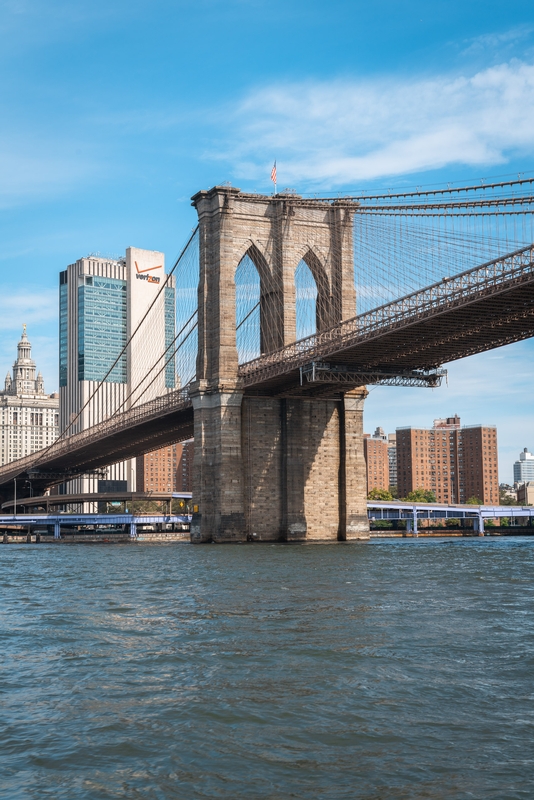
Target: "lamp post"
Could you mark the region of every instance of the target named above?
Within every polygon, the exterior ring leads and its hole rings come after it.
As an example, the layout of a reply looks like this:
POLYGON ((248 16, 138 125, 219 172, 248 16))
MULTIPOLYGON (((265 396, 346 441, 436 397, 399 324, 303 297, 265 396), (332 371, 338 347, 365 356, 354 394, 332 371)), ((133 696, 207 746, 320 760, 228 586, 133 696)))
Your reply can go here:
POLYGON ((16 492, 17 488, 16 477, 14 479, 14 517, 16 517, 16 509, 17 505, 16 500, 16 492))

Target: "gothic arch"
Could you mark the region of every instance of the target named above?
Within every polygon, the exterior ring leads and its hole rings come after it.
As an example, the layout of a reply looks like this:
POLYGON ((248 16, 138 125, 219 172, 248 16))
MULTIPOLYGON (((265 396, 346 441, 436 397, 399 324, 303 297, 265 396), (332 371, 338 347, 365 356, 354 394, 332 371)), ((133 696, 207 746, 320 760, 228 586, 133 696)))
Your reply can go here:
POLYGON ((248 256, 256 268, 262 282, 270 283, 272 274, 266 257, 259 246, 252 240, 245 243, 237 260, 235 269, 237 270, 245 257, 248 256))
MULTIPOLYGON (((235 277, 245 258, 249 260, 254 267, 259 277, 259 285, 257 299, 248 311, 254 318, 248 325, 250 333, 253 324, 259 325, 259 346, 255 342, 255 349, 259 349, 257 355, 270 352, 280 346, 282 342, 282 316, 281 295, 274 285, 273 275, 267 259, 261 249, 255 242, 251 242, 243 252, 236 267, 235 277), (258 314, 251 310, 256 304, 258 308, 258 314)), ((240 325, 236 312, 236 327, 240 325)), ((237 347, 243 351, 243 347, 237 347)))
POLYGON ((334 323, 332 319, 332 295, 330 283, 326 269, 314 249, 308 247, 301 258, 308 267, 315 281, 317 289, 316 312, 316 330, 320 331, 329 327, 334 323))

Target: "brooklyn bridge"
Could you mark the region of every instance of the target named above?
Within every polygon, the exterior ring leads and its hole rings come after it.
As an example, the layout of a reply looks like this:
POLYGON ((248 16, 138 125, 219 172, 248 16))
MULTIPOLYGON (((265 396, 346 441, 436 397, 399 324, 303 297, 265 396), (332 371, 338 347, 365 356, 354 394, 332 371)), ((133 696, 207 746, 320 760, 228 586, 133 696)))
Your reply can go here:
MULTIPOLYGON (((119 408, 106 408, 105 379, 93 392, 102 394, 105 421, 75 433, 75 420, 52 446, 0 468, 0 496, 11 500, 17 484, 19 495, 41 494, 54 484, 195 436, 191 539, 195 542, 237 542, 255 536, 258 541, 355 540, 368 538, 363 440, 363 410, 369 384, 439 388, 446 363, 533 336, 534 332, 534 266, 532 178, 517 180, 488 184, 347 197, 303 197, 289 190, 272 196, 244 193, 230 186, 217 186, 192 197, 199 221, 159 291, 161 295, 172 275, 177 297, 176 327, 172 344, 141 366, 142 376, 119 408), (182 386, 154 398, 149 389, 170 363, 180 376, 182 386)), ((150 315, 146 315, 128 339, 125 351, 136 337, 150 341, 150 315)))

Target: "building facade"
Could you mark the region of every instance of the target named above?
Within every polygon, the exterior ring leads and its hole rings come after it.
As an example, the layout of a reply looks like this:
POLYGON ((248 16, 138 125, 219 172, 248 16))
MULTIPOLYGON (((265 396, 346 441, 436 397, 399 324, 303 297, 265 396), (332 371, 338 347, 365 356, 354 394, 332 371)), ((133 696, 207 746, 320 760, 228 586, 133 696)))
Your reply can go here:
POLYGON ((193 440, 189 440, 183 443, 176 443, 136 458, 136 492, 192 492, 193 440))
POLYGON ((527 481, 520 484, 517 490, 517 501, 520 505, 525 506, 534 505, 534 481, 527 481))
POLYGON ((382 428, 376 428, 374 435, 364 434, 364 453, 366 465, 367 483, 367 494, 374 489, 381 489, 388 490, 390 483, 389 469, 388 440, 382 428))
POLYGON ((473 426, 461 427, 460 418, 457 416, 435 421, 432 429, 406 427, 397 429, 397 476, 399 497, 405 497, 410 492, 420 488, 433 491, 439 503, 466 503, 471 497, 476 497, 484 504, 499 504, 499 492, 497 446, 497 432, 495 426, 473 426))
POLYGON ((397 491, 397 457, 396 438, 396 434, 388 434, 388 451, 389 473, 390 490, 397 491))
MULTIPOLYGON (((172 355, 175 332, 175 293, 173 277, 165 284, 164 253, 128 247, 125 257, 120 259, 105 259, 90 256, 78 260, 60 274, 60 342, 59 365, 60 387, 60 432, 69 435, 86 429, 112 416, 115 412, 127 409, 173 390, 176 385, 175 364, 172 355), (135 331, 142 322, 142 328, 136 336, 135 331)), ((136 486, 136 460, 132 459, 107 468, 106 480, 119 487, 133 491, 136 486)), ((99 490, 97 477, 85 476, 68 483, 64 490, 71 492, 91 492, 99 490)))
POLYGON ((57 393, 46 395, 43 378, 40 372, 36 375, 36 365, 31 356, 31 345, 28 339, 24 325, 21 339, 18 344, 17 358, 13 365, 12 374, 8 371, 5 382, 4 390, 0 392, 1 432, 0 464, 3 465, 51 445, 58 435, 59 429, 59 397, 57 393))
POLYGON ((184 442, 181 446, 181 452, 178 464, 176 482, 176 491, 180 492, 192 492, 193 476, 194 442, 193 438, 184 442))
POLYGON ((534 455, 529 452, 527 448, 524 448, 523 452, 520 453, 519 460, 513 464, 514 483, 523 483, 529 481, 534 481, 534 455))

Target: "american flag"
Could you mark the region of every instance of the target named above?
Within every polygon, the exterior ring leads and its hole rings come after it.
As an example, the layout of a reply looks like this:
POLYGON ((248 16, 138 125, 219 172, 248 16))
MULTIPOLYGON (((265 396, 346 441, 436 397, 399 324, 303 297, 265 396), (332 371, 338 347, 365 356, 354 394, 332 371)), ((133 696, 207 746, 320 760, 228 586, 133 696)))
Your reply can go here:
POLYGON ((274 184, 276 184, 277 180, 277 175, 276 160, 271 171, 271 175, 270 177, 274 184))

